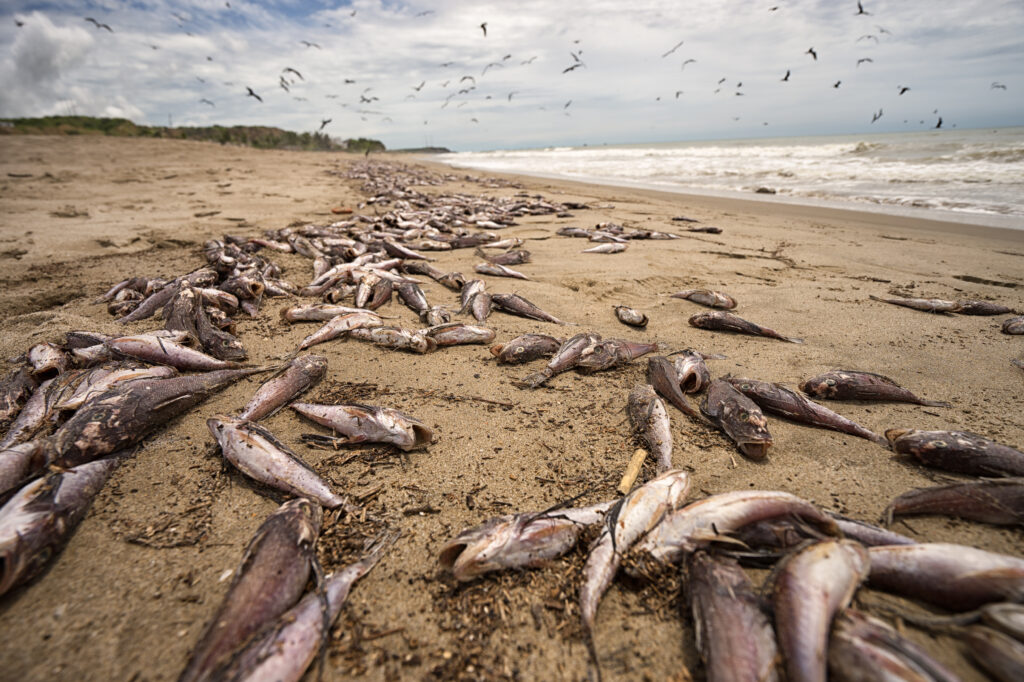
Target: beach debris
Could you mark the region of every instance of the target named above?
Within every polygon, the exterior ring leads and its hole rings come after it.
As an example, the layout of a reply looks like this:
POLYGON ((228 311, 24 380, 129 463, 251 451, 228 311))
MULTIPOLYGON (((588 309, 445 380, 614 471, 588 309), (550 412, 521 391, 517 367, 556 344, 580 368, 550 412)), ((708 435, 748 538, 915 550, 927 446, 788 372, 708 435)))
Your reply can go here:
POLYGON ((772 599, 779 644, 782 651, 789 680, 796 682, 822 681, 826 679, 826 659, 827 643, 833 618, 848 606, 856 590, 868 575, 871 562, 868 550, 857 542, 846 540, 826 540, 809 546, 789 557, 776 575, 772 599))
POLYGON ((611 243, 604 243, 597 246, 582 250, 581 253, 590 253, 611 254, 624 252, 627 248, 629 244, 618 242, 613 242, 611 243))
POLYGON ((493 306, 497 309, 507 313, 536 320, 550 322, 561 325, 568 324, 561 320, 547 313, 523 297, 517 294, 506 294, 500 293, 492 295, 493 306))
POLYGON ((876 373, 854 370, 836 369, 806 380, 800 384, 800 390, 810 396, 824 399, 841 400, 903 402, 935 407, 950 407, 949 403, 922 399, 901 386, 890 378, 876 373))
POLYGON ((671 294, 671 297, 689 300, 693 302, 707 307, 723 309, 734 309, 737 305, 736 299, 725 293, 706 289, 691 289, 681 291, 671 294))
POLYGON ((591 545, 583 571, 583 581, 579 594, 582 621, 585 630, 592 639, 597 610, 602 597, 612 583, 622 559, 636 541, 645 533, 660 522, 664 515, 679 508, 687 497, 690 487, 689 475, 685 471, 669 469, 619 500, 608 511, 603 521, 601 532, 591 545))
POLYGON ((650 384, 637 384, 629 394, 627 401, 627 413, 634 432, 647 446, 648 451, 654 454, 659 474, 672 469, 672 451, 673 447, 670 420, 664 405, 650 384))
POLYGON ((474 271, 480 274, 529 280, 530 278, 522 273, 503 265, 491 262, 492 263, 480 263, 474 266, 474 271))
POLYGON ((223 679, 240 680, 273 680, 277 682, 298 682, 315 659, 325 635, 324 628, 330 628, 338 616, 355 582, 370 571, 399 536, 398 532, 383 534, 366 549, 363 557, 341 570, 325 577, 318 590, 307 594, 293 607, 278 618, 276 622, 238 652, 227 667, 223 679))
POLYGON ((778 680, 779 653, 774 630, 747 575, 735 560, 698 550, 687 562, 685 576, 689 606, 695 626, 697 648, 706 667, 708 680, 758 680, 766 682, 778 680))
POLYGON ((935 682, 958 682, 960 678, 934 659, 920 647, 887 624, 853 608, 847 608, 836 616, 828 643, 828 668, 831 675, 841 680, 852 671, 883 670, 894 679, 908 680, 912 679, 935 682))
POLYGON ((319 383, 326 374, 328 363, 325 357, 313 354, 304 354, 291 359, 280 368, 276 374, 264 382, 257 390, 249 402, 238 416, 240 420, 258 421, 274 414, 286 404, 319 383))
POLYGON ((952 313, 959 312, 961 307, 958 302, 939 299, 894 298, 881 298, 873 295, 869 295, 870 299, 891 304, 910 308, 926 312, 939 314, 944 313, 952 313))
POLYGON ((233 579, 221 603, 198 639, 187 664, 178 682, 195 682, 216 678, 215 673, 252 637, 294 605, 304 591, 315 557, 315 545, 320 533, 323 512, 318 504, 308 499, 301 498, 287 501, 265 520, 247 546, 233 579))
POLYGON ((1020 335, 1024 334, 1024 316, 1019 316, 1017 317, 1009 318, 1002 323, 1001 330, 1003 333, 1011 335, 1020 335))
POLYGON ((330 439, 332 444, 341 445, 375 442, 391 444, 404 451, 427 447, 432 441, 434 432, 419 420, 391 408, 353 403, 336 405, 294 403, 289 406, 303 416, 336 432, 342 434, 345 438, 330 439))
POLYGON ((503 344, 498 344, 491 346, 490 351, 497 359, 499 363, 522 364, 543 357, 555 354, 560 348, 563 341, 550 336, 539 334, 526 334, 515 338, 503 344))
POLYGON ((884 512, 890 522, 894 516, 920 515, 943 515, 999 525, 1024 525, 1024 478, 1006 478, 1000 479, 964 482, 911 490, 893 499, 884 512))
POLYGON ((962 636, 970 655, 984 671, 1000 682, 1014 682, 1019 680, 1024 669, 1024 644, 995 630, 981 626, 973 626, 966 629, 962 636))
POLYGON ((716 379, 710 384, 706 395, 701 405, 701 412, 710 419, 735 442, 741 453, 754 460, 761 460, 765 458, 773 442, 767 427, 767 421, 757 404, 726 380, 716 379))
POLYGON ((637 448, 634 452, 621 479, 617 490, 623 495, 628 494, 632 488, 642 469, 644 463, 649 455, 647 451, 642 448, 637 448))
POLYGON ((573 508, 557 505, 545 511, 513 514, 492 518, 477 526, 463 530, 443 546, 439 554, 441 568, 450 572, 461 582, 470 581, 488 572, 513 568, 536 567, 564 554, 573 548, 584 529, 602 521, 615 502, 609 501, 580 508, 573 508))
POLYGON ((383 318, 371 312, 362 312, 339 315, 330 320, 318 330, 304 339, 301 343, 299 349, 304 350, 314 345, 334 339, 356 329, 363 329, 384 326, 383 318))
POLYGON ((616 318, 624 324, 642 329, 646 327, 649 321, 647 315, 627 306, 618 305, 614 307, 616 318))
POLYGON ((873 547, 869 549, 871 556, 871 569, 869 584, 875 588, 921 600, 951 611, 964 611, 977 608, 991 602, 1024 600, 1024 559, 962 545, 943 543, 920 543, 911 545, 873 547))
POLYGON ((48 474, 24 486, 0 508, 0 595, 38 575, 68 541, 86 514, 92 502, 120 461, 118 455, 48 474))
POLYGON ((884 433, 897 454, 911 454, 925 466, 952 472, 980 476, 1024 476, 1024 452, 996 442, 974 433, 963 431, 931 431, 911 429, 889 429, 884 433))
POLYGON ((890 447, 887 439, 809 399, 799 393, 779 384, 743 378, 725 377, 726 381, 756 403, 760 407, 769 412, 780 415, 795 421, 838 431, 869 440, 885 447, 890 447))
POLYGON ((804 343, 803 339, 783 336, 774 330, 748 321, 731 313, 720 311, 713 311, 697 314, 689 318, 688 322, 692 326, 704 329, 722 331, 727 331, 751 335, 767 337, 798 344, 804 343))
POLYGON ((440 347, 469 344, 484 344, 489 343, 495 339, 495 331, 487 327, 457 323, 448 323, 433 326, 419 330, 417 334, 422 334, 435 342, 436 346, 440 347))
POLYGON ((655 390, 658 394, 682 412, 692 417, 699 418, 697 410, 690 405, 681 389, 680 378, 673 362, 663 356, 653 356, 648 359, 647 374, 647 381, 655 390))

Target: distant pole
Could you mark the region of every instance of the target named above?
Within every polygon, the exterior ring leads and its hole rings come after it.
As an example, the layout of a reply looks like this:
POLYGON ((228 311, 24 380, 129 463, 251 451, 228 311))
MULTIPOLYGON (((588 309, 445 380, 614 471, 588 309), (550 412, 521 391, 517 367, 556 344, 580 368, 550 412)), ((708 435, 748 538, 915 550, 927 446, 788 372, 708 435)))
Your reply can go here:
POLYGON ((168 128, 173 127, 172 119, 172 115, 170 114, 168 114, 168 128))

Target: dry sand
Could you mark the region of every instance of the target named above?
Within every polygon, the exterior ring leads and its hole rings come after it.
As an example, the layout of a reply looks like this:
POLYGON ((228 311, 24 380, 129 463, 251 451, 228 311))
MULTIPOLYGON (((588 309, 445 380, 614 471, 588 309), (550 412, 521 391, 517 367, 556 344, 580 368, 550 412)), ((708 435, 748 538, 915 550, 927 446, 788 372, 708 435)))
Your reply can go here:
MULTIPOLYGON (((519 267, 532 282, 485 277, 490 291, 516 291, 576 327, 563 327, 494 313, 489 321, 501 342, 526 331, 563 335, 582 330, 727 355, 709 364, 714 375, 731 374, 791 383, 833 367, 856 368, 887 374, 923 397, 951 401, 949 410, 900 404, 835 404, 839 412, 878 432, 897 427, 971 430, 1016 447, 1024 447, 1024 373, 1009 362, 1024 355, 1024 338, 999 333, 1000 318, 931 315, 868 300, 868 294, 990 298, 1024 309, 1024 232, 821 209, 685 196, 519 177, 524 189, 555 201, 583 201, 591 207, 570 218, 528 217, 502 235, 526 237, 534 262, 519 267), (804 345, 693 329, 685 320, 703 308, 667 295, 691 286, 722 289, 740 300, 739 315, 807 341, 804 345), (580 254, 585 241, 554 236, 557 227, 608 222, 678 232, 677 214, 721 227, 724 233, 634 243, 621 255, 580 254), (645 332, 625 327, 612 316, 615 303, 636 307, 652 319, 645 332)), ((462 528, 501 513, 542 509, 577 494, 587 501, 610 498, 635 445, 623 408, 629 389, 644 376, 646 362, 595 375, 560 374, 542 391, 519 390, 512 381, 540 367, 498 366, 483 346, 460 346, 422 357, 351 341, 317 346, 330 360, 329 376, 309 397, 358 400, 400 408, 436 428, 431 448, 401 456, 381 447, 332 452, 305 448, 298 434, 318 430, 286 409, 266 425, 342 490, 368 496, 369 509, 402 529, 403 536, 378 567, 356 587, 334 633, 326 677, 583 679, 587 668, 575 603, 583 551, 538 570, 498 574, 462 588, 438 573, 437 549, 462 528)), ((123 277, 183 274, 203 264, 202 242, 226 233, 253 235, 296 222, 331 222, 330 207, 359 204, 358 184, 332 174, 358 158, 338 154, 261 151, 190 142, 89 137, 2 137, 0 141, 0 357, 12 358, 41 340, 61 341, 67 329, 120 330, 96 297, 123 277)), ((250 537, 281 499, 224 464, 203 422, 211 415, 241 408, 259 378, 233 386, 156 433, 114 475, 66 548, 39 579, 0 598, 0 679, 171 680, 178 675, 250 537)), ((890 498, 938 477, 864 440, 771 418, 775 445, 765 462, 747 461, 722 435, 673 411, 674 464, 692 471, 695 495, 750 488, 785 490, 860 519, 877 521, 890 498)), ((702 678, 691 630, 670 587, 627 584, 620 580, 602 602, 596 635, 606 679, 670 679, 687 669, 702 678)), ((1022 555, 1022 532, 943 518, 914 518, 894 529, 923 540, 955 542, 1022 555)), ((279 322, 280 300, 269 300, 257 320, 239 319, 239 335, 255 362, 269 362, 291 351, 314 327, 279 322)), ((342 517, 325 534, 320 551, 329 568, 353 557, 360 538, 380 529, 342 517)), ((968 680, 984 679, 965 659, 957 639, 908 628, 908 633, 968 680)), ((438 268, 470 272, 477 259, 469 249, 436 255, 438 268)), ((310 280, 309 260, 273 255, 295 284, 310 280)), ((863 588, 857 601, 877 613, 879 604, 914 605, 863 588)), ((440 188, 492 195, 520 192, 458 181, 440 188)), ((452 304, 454 293, 428 282, 428 300, 452 304)), ((413 314, 396 301, 383 310, 413 327, 413 314)), ((151 319, 131 326, 132 331, 160 326, 151 319)))

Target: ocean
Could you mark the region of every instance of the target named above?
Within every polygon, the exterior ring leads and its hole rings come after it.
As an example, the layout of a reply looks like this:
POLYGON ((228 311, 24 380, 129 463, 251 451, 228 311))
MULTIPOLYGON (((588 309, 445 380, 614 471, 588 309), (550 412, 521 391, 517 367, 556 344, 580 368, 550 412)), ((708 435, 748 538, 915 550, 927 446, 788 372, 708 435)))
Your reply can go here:
POLYGON ((975 130, 933 130, 925 132, 570 147, 442 154, 435 158, 452 166, 707 195, 748 198, 866 210, 944 220, 1024 229, 1024 127, 975 130))

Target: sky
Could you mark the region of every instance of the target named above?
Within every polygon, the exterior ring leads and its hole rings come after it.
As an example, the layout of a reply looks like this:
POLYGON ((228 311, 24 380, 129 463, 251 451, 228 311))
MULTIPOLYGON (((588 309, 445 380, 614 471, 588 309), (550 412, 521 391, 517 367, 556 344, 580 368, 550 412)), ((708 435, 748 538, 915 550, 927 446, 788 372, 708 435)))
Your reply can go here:
POLYGON ((1024 125, 1024 0, 864 0, 861 15, 856 0, 587 0, 384 2, 377 0, 7 0, 0 9, 0 118, 75 114, 125 118, 150 125, 269 125, 297 131, 322 131, 336 138, 367 137, 382 140, 389 149, 439 145, 458 151, 922 130, 933 128, 941 115, 945 127, 976 128, 1024 125))

